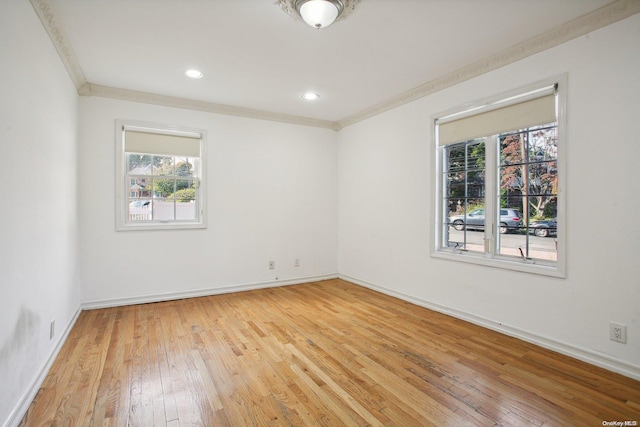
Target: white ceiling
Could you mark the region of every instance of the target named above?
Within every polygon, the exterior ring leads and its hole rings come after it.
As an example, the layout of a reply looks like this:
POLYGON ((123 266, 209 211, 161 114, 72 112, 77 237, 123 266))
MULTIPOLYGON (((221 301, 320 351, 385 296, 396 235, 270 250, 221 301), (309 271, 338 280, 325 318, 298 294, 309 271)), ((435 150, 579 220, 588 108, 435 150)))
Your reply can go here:
POLYGON ((392 102, 399 95, 500 53, 609 4, 612 0, 362 0, 351 15, 327 28, 316 30, 286 14, 275 0, 32 0, 34 6, 43 4, 54 12, 63 43, 75 53, 75 60, 89 84, 144 92, 204 102, 335 122, 354 117, 373 106, 392 102), (184 70, 195 67, 204 73, 204 78, 195 81, 184 76, 184 70), (300 94, 309 90, 319 93, 322 97, 316 102, 303 101, 300 94))

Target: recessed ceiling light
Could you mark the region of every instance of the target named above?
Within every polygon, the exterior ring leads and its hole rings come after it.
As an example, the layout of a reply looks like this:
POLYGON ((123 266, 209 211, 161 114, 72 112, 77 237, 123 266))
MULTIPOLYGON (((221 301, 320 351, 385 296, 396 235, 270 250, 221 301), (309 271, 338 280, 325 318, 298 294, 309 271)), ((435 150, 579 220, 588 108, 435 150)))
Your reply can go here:
POLYGON ((302 97, 303 99, 311 101, 316 100, 320 97, 320 95, 316 93, 310 92, 308 92, 302 95, 302 97))
POLYGON ((185 72, 185 74, 189 77, 194 79, 198 79, 203 77, 203 73, 201 71, 194 69, 190 69, 185 72))

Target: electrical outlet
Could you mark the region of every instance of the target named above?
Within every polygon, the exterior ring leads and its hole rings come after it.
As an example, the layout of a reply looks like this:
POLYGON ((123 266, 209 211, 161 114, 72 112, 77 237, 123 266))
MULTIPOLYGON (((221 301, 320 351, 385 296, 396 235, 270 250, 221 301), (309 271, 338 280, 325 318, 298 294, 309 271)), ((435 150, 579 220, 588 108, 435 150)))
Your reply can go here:
POLYGON ((55 319, 53 320, 51 320, 50 327, 50 341, 55 335, 55 319))
POLYGON ((609 331, 610 336, 610 340, 626 344, 626 325, 614 322, 610 322, 609 331))
POLYGON ((294 261, 294 267, 300 267, 300 259, 298 258, 297 257, 294 261))
POLYGON ((269 269, 271 270, 275 269, 275 261, 269 261, 269 269))

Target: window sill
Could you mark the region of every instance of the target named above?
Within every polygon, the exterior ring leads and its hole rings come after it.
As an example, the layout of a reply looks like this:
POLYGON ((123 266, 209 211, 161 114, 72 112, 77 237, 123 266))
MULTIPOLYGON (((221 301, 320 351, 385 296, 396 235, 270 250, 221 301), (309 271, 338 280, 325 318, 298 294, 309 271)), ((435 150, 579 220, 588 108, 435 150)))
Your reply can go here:
POLYGON ((160 222, 154 222, 156 223, 132 224, 133 223, 125 224, 120 224, 116 225, 116 231, 139 231, 162 230, 169 230, 192 229, 206 229, 207 227, 205 223, 199 222, 168 223, 160 222))
POLYGON ((443 259, 503 269, 547 276, 561 278, 565 278, 565 274, 563 269, 559 263, 554 265, 538 263, 534 260, 523 261, 516 259, 494 258, 489 258, 480 253, 470 253, 468 252, 456 253, 449 251, 433 251, 430 257, 434 258, 443 259))

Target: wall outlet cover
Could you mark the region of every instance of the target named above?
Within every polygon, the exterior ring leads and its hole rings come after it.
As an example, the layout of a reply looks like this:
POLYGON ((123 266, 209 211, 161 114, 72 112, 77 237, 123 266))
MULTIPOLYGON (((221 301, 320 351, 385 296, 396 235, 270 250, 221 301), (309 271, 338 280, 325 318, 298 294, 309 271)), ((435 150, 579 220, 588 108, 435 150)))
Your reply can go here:
POLYGON ((610 322, 609 329, 609 334, 610 340, 626 344, 626 325, 614 322, 610 322))

